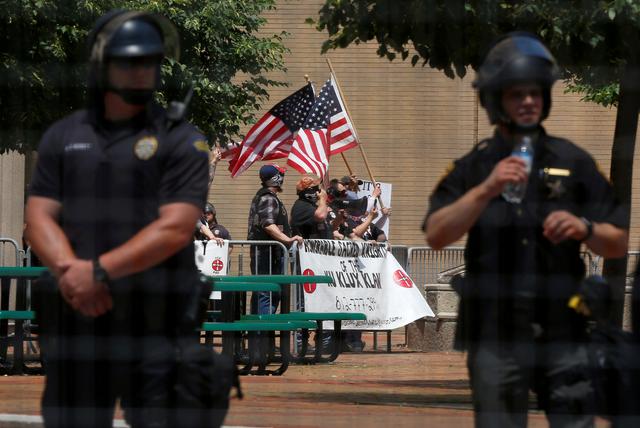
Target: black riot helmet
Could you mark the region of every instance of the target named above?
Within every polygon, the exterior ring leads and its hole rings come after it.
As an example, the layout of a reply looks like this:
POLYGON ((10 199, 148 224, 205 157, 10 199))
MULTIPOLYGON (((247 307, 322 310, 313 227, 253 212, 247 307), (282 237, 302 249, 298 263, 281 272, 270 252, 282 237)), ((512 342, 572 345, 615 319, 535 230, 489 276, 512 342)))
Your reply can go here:
POLYGON ((509 124, 511 119, 505 115, 502 106, 502 92, 507 86, 518 83, 535 82, 541 86, 544 102, 541 121, 548 116, 551 106, 551 88, 559 76, 559 70, 555 58, 541 41, 531 33, 521 32, 512 32, 503 37, 490 49, 477 73, 477 77, 473 85, 479 92, 481 104, 486 109, 491 123, 495 124, 499 122, 509 124))
POLYGON ((205 214, 210 213, 214 215, 215 217, 216 213, 216 210, 213 204, 209 202, 207 202, 205 206, 204 211, 205 214))
POLYGON ((159 66, 161 59, 165 56, 179 60, 179 39, 176 27, 166 18, 161 15, 139 11, 112 10, 98 19, 88 38, 91 68, 90 77, 90 85, 93 97, 103 94, 107 89, 119 94, 128 102, 132 104, 143 104, 150 100, 154 89, 148 90, 131 90, 111 87, 107 77, 106 67, 110 61, 130 62, 135 63, 145 59, 153 58, 157 63, 156 88, 160 80, 159 66))
POLYGON ((134 18, 123 23, 114 34, 105 48, 105 56, 108 58, 129 58, 149 56, 156 56, 160 57, 164 56, 164 45, 161 32, 155 25, 147 20, 138 18, 134 18))

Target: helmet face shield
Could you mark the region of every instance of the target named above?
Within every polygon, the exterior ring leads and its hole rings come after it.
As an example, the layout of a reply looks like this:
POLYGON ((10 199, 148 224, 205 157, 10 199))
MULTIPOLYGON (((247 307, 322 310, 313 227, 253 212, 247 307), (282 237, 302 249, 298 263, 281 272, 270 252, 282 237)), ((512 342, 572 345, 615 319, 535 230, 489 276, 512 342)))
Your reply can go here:
POLYGON ((91 70, 89 78, 89 86, 94 88, 92 98, 94 102, 101 103, 101 95, 108 90, 117 93, 128 103, 134 105, 144 105, 152 99, 153 93, 160 84, 160 63, 164 56, 179 60, 179 41, 177 29, 169 20, 161 15, 138 11, 113 10, 99 18, 89 36, 91 70), (125 64, 133 67, 153 62, 156 69, 154 87, 146 89, 129 88, 111 84, 107 69, 109 61, 120 66, 121 70, 125 64))
POLYGON ((96 23, 89 36, 90 56, 90 61, 96 63, 103 63, 107 56, 138 56, 161 55, 178 61, 180 52, 178 31, 171 21, 162 15, 138 11, 113 10, 102 16, 96 23))

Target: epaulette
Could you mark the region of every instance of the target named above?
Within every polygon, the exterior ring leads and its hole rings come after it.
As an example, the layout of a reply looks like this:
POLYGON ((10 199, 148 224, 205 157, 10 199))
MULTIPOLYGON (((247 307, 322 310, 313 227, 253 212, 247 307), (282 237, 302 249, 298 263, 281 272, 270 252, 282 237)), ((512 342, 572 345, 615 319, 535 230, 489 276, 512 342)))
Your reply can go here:
POLYGON ((487 138, 480 141, 475 147, 475 151, 482 151, 489 147, 491 141, 492 140, 487 138))

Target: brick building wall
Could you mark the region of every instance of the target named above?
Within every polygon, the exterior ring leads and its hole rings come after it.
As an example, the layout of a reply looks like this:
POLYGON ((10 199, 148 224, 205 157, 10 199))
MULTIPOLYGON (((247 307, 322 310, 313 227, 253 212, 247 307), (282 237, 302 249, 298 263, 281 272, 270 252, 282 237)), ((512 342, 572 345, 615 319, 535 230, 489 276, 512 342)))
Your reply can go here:
MULTIPOLYGON (((470 150, 475 142, 492 134, 484 110, 479 106, 471 84, 474 76, 472 71, 463 79, 449 79, 439 71, 400 61, 390 62, 376 55, 377 44, 369 43, 330 52, 326 55, 332 62, 372 171, 376 180, 393 183, 393 211, 390 234, 392 244, 425 245, 419 228, 427 207, 428 196, 450 162, 470 150)), ((265 104, 263 112, 305 83, 304 75, 308 74, 318 90, 330 74, 324 56, 320 55, 320 46, 326 36, 304 22, 307 17, 315 17, 323 2, 319 0, 279 1, 277 10, 267 13, 268 25, 263 29, 263 33, 278 33, 284 29, 291 34, 284 42, 291 51, 286 58, 287 72, 270 76, 289 83, 289 88, 272 89, 270 101, 265 104)), ((565 94, 562 83, 554 88, 552 114, 545 124, 549 133, 569 138, 592 153, 605 173, 609 171, 611 145, 615 121, 615 110, 580 101, 580 95, 565 94)), ((256 164, 237 179, 230 179, 224 164, 220 167, 209 198, 217 205, 219 221, 229 228, 234 238, 245 239, 248 208, 252 197, 259 186, 257 172, 261 163, 256 164)), ((300 174, 289 168, 282 197, 289 209, 296 198, 294 186, 300 174)), ((361 177, 368 177, 360 151, 355 149, 345 152, 345 156, 354 171, 361 177)), ((340 155, 331 158, 330 177, 340 177, 348 172, 340 155)), ((640 247, 639 225, 634 216, 630 249, 640 247)), ((638 211, 639 198, 633 197, 632 217, 638 211)), ((634 178, 634 188, 638 188, 638 180, 634 178)))

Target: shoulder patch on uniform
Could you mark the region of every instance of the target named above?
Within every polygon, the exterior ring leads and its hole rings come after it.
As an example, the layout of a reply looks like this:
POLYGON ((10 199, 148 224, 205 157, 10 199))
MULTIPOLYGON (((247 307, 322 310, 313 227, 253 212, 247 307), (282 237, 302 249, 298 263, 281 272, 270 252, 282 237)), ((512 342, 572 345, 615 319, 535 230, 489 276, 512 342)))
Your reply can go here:
POLYGON ((202 152, 209 153, 209 147, 206 141, 201 139, 198 139, 192 143, 193 147, 197 150, 202 152))
POLYGON ((449 175, 453 170, 455 166, 454 162, 453 161, 449 163, 445 169, 445 171, 438 181, 439 182, 441 181, 449 175))
POLYGON ((143 160, 147 160, 154 156, 158 148, 158 141, 155 136, 145 136, 138 140, 134 145, 134 153, 138 159, 143 160))

